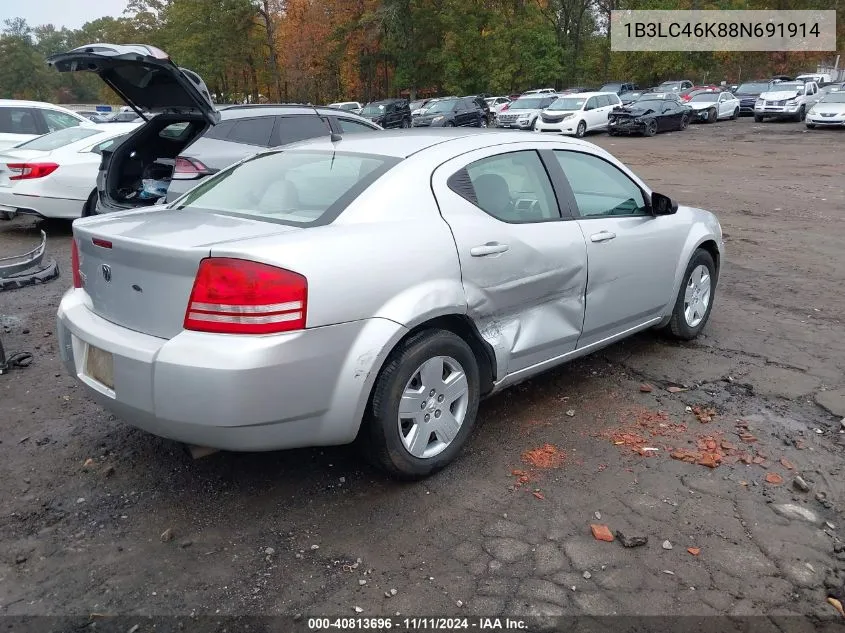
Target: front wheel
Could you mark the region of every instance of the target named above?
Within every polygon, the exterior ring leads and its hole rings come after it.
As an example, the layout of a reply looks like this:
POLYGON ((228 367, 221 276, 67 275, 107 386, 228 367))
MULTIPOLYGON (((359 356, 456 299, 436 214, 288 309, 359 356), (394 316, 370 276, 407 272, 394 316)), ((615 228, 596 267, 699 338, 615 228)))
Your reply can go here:
POLYGON ((479 118, 478 125, 480 128, 484 128, 488 127, 488 123, 486 118, 482 116, 482 117, 479 118))
POLYGON ((717 278, 717 274, 712 254, 702 249, 695 251, 688 264, 673 310, 672 316, 667 329, 676 338, 684 340, 691 340, 697 337, 708 321, 712 308, 717 278))
POLYGON ((712 123, 716 122, 718 118, 718 114, 716 109, 712 109, 708 110, 708 116, 707 121, 708 123, 712 123))
POLYGON ((795 119, 798 122, 802 122, 805 118, 805 106, 802 105, 799 109, 795 119))
POLYGON ((739 118, 740 110, 739 108, 735 108, 731 117, 732 120, 736 120, 739 118))
POLYGON ((454 122, 450 121, 447 121, 444 125, 444 127, 453 127, 455 126, 454 122))
POLYGON ((651 137, 657 134, 657 122, 653 119, 646 122, 644 132, 645 136, 651 137))
POLYGON ((760 123, 763 122, 764 118, 763 116, 754 114, 754 120, 756 123, 760 123))
POLYGON ((806 123, 806 127, 809 129, 815 129, 816 125, 811 123, 806 123))
POLYGON ((359 440, 370 460, 393 476, 404 479, 417 479, 425 477, 443 468, 457 456, 472 432, 479 403, 480 385, 478 364, 470 346, 461 338, 450 331, 433 329, 420 332, 402 343, 392 352, 377 379, 359 440))
POLYGON ((411 121, 408 119, 403 119, 401 125, 402 129, 406 129, 411 127, 411 121))
POLYGON ((585 135, 586 131, 586 124, 583 120, 578 123, 575 134, 576 137, 581 138, 585 135))
POLYGON ((679 130, 686 130, 689 124, 689 120, 687 116, 683 115, 680 122, 679 126, 679 130))

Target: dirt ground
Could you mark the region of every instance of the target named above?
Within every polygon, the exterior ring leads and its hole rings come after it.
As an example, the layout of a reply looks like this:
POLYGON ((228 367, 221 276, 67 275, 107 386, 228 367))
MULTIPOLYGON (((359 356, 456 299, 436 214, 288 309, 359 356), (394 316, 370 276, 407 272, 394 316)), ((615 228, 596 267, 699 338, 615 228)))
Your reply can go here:
POLYGON ((845 417, 845 178, 845 131, 807 131, 801 123, 765 123, 740 119, 647 138, 589 137, 627 163, 658 191, 718 213, 726 233, 727 253, 710 323, 700 341, 677 345, 648 332, 487 400, 481 405, 479 427, 462 458, 449 469, 419 484, 395 484, 362 464, 351 447, 258 454, 218 454, 193 462, 179 445, 130 428, 85 398, 60 365, 53 325, 57 304, 69 282, 69 225, 22 218, 0 224, 0 254, 17 252, 37 243, 39 225, 48 231, 50 249, 64 276, 45 285, 0 293, 0 330, 7 352, 29 350, 36 356, 32 366, 0 377, 0 614, 263 615, 272 614, 360 615, 749 614, 809 614, 808 628, 832 626, 837 613, 825 597, 840 590, 845 573, 845 487, 840 419, 845 417), (592 538, 591 523, 649 540, 634 549, 592 538), (808 485, 805 493, 792 485, 798 473, 808 485))

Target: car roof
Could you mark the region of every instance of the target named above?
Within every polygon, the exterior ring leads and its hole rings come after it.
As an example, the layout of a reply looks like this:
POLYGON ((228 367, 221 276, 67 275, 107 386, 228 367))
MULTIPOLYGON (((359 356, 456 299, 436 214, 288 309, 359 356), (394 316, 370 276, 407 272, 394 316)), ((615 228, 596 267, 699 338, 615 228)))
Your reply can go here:
POLYGON ((62 106, 46 102, 25 100, 4 99, 0 99, 0 106, 10 106, 33 107, 40 107, 58 109, 64 111, 74 112, 62 106))
POLYGON ((608 95, 617 96, 615 92, 601 91, 591 91, 593 92, 573 93, 569 94, 559 95, 560 97, 571 98, 589 98, 595 96, 608 95))
MULTIPOLYGON (((502 131, 494 129, 424 128, 413 128, 402 130, 390 130, 351 134, 333 143, 327 136, 306 140, 286 147, 291 149, 304 150, 311 149, 329 151, 344 151, 354 153, 384 155, 403 159, 434 147, 448 144, 454 147, 456 154, 506 143, 523 143, 527 140, 525 132, 515 131, 502 131)), ((578 139, 547 135, 537 138, 531 138, 538 135, 527 135, 531 141, 564 141, 580 147, 595 147, 591 143, 578 139)))
POLYGON ((221 121, 244 118, 267 116, 314 115, 314 114, 325 115, 337 114, 341 113, 348 117, 359 118, 355 113, 339 108, 324 106, 310 106, 298 104, 245 104, 226 107, 220 110, 221 121))

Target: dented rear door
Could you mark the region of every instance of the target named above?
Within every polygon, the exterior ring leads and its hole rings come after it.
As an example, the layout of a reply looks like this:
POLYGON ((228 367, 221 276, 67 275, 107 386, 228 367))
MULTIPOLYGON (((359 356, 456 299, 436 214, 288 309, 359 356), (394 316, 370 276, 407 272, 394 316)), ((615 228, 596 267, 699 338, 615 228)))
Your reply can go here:
POLYGON ((442 165, 433 174, 432 184, 442 215, 451 228, 457 248, 469 313, 485 339, 497 352, 497 378, 565 354, 575 349, 583 324, 585 291, 587 279, 586 245, 579 225, 568 217, 568 208, 561 214, 548 176, 539 154, 526 142, 469 152, 442 165))

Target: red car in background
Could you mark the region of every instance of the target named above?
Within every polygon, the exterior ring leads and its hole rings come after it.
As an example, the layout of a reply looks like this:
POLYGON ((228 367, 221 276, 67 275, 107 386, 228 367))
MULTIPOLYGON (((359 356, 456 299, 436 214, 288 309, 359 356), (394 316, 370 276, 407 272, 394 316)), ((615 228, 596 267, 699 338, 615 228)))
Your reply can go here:
POLYGON ((687 102, 696 94, 707 92, 720 92, 724 90, 723 87, 715 85, 707 85, 703 86, 694 86, 681 92, 680 95, 682 102, 687 102))

